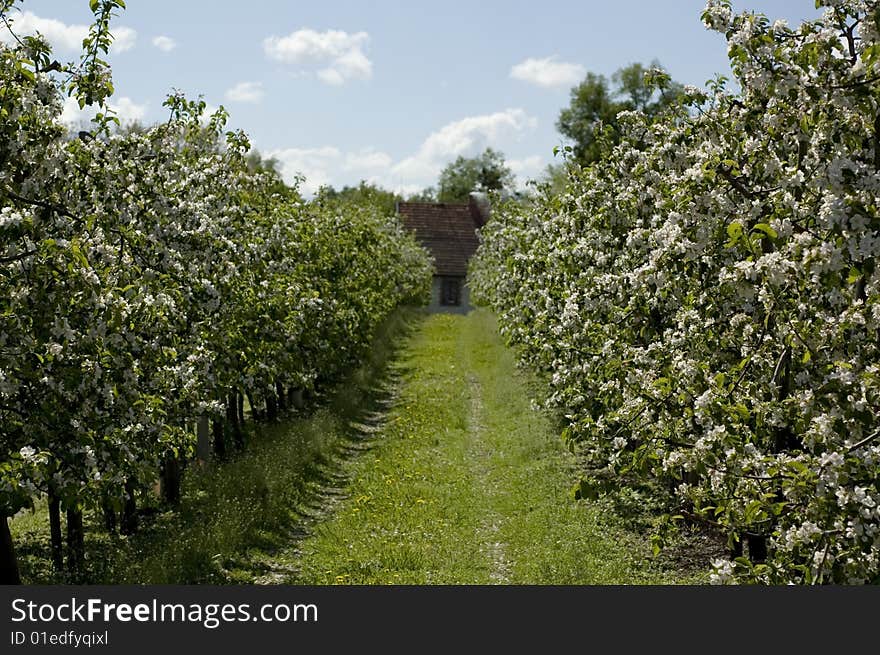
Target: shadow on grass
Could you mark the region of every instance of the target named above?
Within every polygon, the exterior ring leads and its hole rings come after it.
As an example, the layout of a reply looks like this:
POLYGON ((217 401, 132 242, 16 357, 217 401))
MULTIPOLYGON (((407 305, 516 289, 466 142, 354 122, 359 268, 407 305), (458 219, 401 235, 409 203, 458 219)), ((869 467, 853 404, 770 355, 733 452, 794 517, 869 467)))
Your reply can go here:
MULTIPOLYGON (((391 316, 379 330, 362 366, 306 411, 274 424, 248 424, 246 450, 227 461, 200 467, 192 463, 185 471, 181 502, 173 511, 159 505, 153 493, 142 493, 139 532, 129 537, 107 532, 97 513, 86 512, 86 541, 87 557, 84 582, 95 584, 219 584, 279 582, 290 573, 271 560, 274 552, 294 546, 345 494, 346 482, 340 462, 363 453, 380 432, 386 411, 392 403, 398 379, 408 371, 394 359, 400 347, 424 315, 419 310, 402 310, 391 316)), ((17 516, 11 523, 23 579, 28 584, 53 584, 74 582, 51 567, 47 507, 38 504, 36 510, 17 516)))

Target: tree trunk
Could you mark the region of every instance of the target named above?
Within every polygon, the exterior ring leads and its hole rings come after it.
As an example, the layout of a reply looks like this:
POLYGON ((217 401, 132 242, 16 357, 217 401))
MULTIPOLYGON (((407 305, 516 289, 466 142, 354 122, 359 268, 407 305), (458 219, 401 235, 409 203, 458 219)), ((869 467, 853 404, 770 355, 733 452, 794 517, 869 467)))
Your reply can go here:
POLYGON ((180 499, 181 475, 180 459, 172 455, 170 455, 162 460, 161 490, 164 502, 170 505, 177 505, 180 499))
POLYGON ((275 421, 278 417, 278 406, 275 397, 271 391, 268 391, 266 397, 266 416, 269 421, 275 421))
POLYGON ((50 490, 48 494, 48 504, 50 531, 52 561, 56 571, 63 571, 63 550, 62 533, 60 511, 60 500, 56 494, 50 490))
POLYGON ((244 412, 244 393, 236 393, 237 400, 238 422, 240 426, 243 426, 245 421, 244 412))
POLYGON ((751 534, 747 534, 749 557, 750 561, 755 564, 765 562, 768 554, 767 539, 765 535, 751 534))
POLYGON ((209 459, 211 450, 211 444, 210 425, 208 417, 204 415, 199 417, 197 425, 197 436, 196 457, 201 462, 205 462, 209 459))
POLYGON ((735 559, 743 556, 743 538, 740 534, 738 539, 732 540, 732 545, 730 548, 730 556, 735 559))
POLYGON ((125 500, 122 514, 121 525, 121 531, 125 534, 130 535, 135 533, 138 527, 138 521, 136 495, 136 486, 134 481, 130 477, 125 484, 125 500))
MULTIPOLYGON (((791 388, 791 346, 786 346, 782 354, 778 365, 780 378, 778 382, 779 386, 778 399, 782 403, 790 394, 791 388)), ((794 433, 789 425, 777 427, 774 440, 774 452, 780 453, 796 447, 797 443, 794 433)))
POLYGON ((255 403, 253 396, 249 389, 246 393, 247 399, 251 409, 251 416, 254 421, 258 421, 262 419, 259 409, 255 403))
POLYGON ((287 408, 287 403, 285 393, 284 385, 280 382, 276 382, 276 392, 277 394, 279 411, 284 412, 287 408))
POLYGON ((225 405, 226 413, 226 419, 231 429, 237 422, 237 405, 234 392, 230 392, 227 396, 225 405))
POLYGON ((14 546, 8 523, 8 517, 4 516, 0 522, 0 584, 7 585, 17 585, 21 583, 14 546))
POLYGON ((106 529, 111 533, 115 533, 117 529, 117 514, 112 504, 109 499, 105 497, 102 501, 102 511, 106 529))
POLYGON ((223 459, 226 455, 227 452, 224 429, 224 420, 217 418, 212 420, 213 434, 213 440, 214 452, 218 458, 223 459))
POLYGON ((293 390, 290 396, 293 407, 297 409, 302 409, 305 404, 303 392, 303 389, 299 388, 293 390))
POLYGON ((243 448, 243 436, 241 426, 239 422, 237 393, 234 391, 227 396, 227 420, 229 424, 235 446, 239 450, 243 448))
POLYGON ((77 581, 81 580, 84 572, 84 565, 85 553, 83 519, 82 511, 77 508, 69 508, 67 512, 67 567, 72 580, 77 581))

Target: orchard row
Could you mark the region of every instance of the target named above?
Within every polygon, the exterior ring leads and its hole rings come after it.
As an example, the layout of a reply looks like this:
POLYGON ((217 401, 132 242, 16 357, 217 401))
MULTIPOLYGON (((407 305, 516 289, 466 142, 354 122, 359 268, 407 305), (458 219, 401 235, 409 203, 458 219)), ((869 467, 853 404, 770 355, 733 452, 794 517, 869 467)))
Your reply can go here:
MULTIPOLYGON (((726 35, 731 65, 740 89, 732 94, 718 78, 705 91, 687 87, 682 105, 653 120, 635 112, 620 114, 621 142, 590 168, 573 165, 561 194, 545 188, 530 205, 507 204, 486 227, 472 274, 475 295, 497 312, 505 335, 519 347, 524 363, 548 375, 551 404, 567 415, 567 436, 585 455, 593 472, 581 481, 578 493, 591 496, 625 480, 671 492, 667 507, 669 518, 703 521, 728 534, 731 558, 715 561, 715 581, 850 583, 877 581, 880 571, 880 273, 880 14, 874 1, 826 0, 822 18, 793 28, 755 14, 734 14, 726 0, 710 0, 702 17, 707 26, 726 35)), ((657 72, 654 81, 662 88, 668 78, 657 72)))
MULTIPOLYGON (((108 66, 99 57, 109 48, 108 21, 119 0, 91 2, 96 15, 80 64, 61 67, 51 61, 48 45, 32 37, 0 48, 0 445, 0 513, 8 542, 6 518, 48 495, 55 562, 61 561, 61 511, 67 511, 68 554, 72 571, 81 568, 83 509, 102 508, 107 516, 124 515, 138 489, 153 483, 162 470, 168 497, 175 499, 178 467, 194 453, 197 423, 213 422, 213 448, 222 454, 241 441, 242 399, 247 398, 254 417, 274 416, 286 398, 334 380, 355 366, 367 349, 378 324, 399 304, 422 301, 430 286, 431 261, 394 218, 371 206, 306 202, 271 171, 248 160, 249 144, 243 133, 224 133, 225 112, 206 117, 203 104, 174 95, 167 100, 168 121, 145 130, 114 130, 108 116, 99 116, 97 129, 73 139, 60 121, 63 93, 71 93, 84 104, 100 103, 112 90, 108 66)), ((11 544, 3 550, 5 571, 12 571, 11 544)), ((0 9, 9 10, 13 2, 2 0, 0 9)))

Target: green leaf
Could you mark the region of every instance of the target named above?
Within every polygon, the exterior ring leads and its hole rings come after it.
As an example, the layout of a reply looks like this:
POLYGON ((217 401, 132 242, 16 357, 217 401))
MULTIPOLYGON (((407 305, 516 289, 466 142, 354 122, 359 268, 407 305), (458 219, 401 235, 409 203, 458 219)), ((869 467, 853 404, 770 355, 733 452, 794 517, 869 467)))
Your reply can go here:
POLYGON ((79 264, 85 268, 88 268, 90 265, 78 241, 74 240, 75 241, 71 241, 71 252, 75 259, 79 264))
POLYGON ((743 421, 748 421, 751 415, 749 410, 743 403, 739 403, 731 407, 733 414, 739 418, 743 421))
POLYGON ((759 223, 754 226, 751 230, 761 232, 765 234, 772 239, 778 238, 778 234, 769 224, 765 223, 759 223))
POLYGON ((741 239, 744 233, 743 226, 737 222, 733 222, 728 225, 726 229, 729 241, 724 245, 729 248, 735 246, 741 239))
POLYGON ((652 385, 663 393, 669 393, 671 389, 671 382, 669 378, 665 377, 662 377, 655 380, 652 385))
POLYGON ((90 10, 93 12, 96 12, 98 8, 99 2, 99 0, 90 0, 89 3, 90 10))
POLYGON ((747 505, 744 512, 744 516, 746 523, 750 523, 757 519, 762 513, 762 502, 759 500, 754 500, 747 505))

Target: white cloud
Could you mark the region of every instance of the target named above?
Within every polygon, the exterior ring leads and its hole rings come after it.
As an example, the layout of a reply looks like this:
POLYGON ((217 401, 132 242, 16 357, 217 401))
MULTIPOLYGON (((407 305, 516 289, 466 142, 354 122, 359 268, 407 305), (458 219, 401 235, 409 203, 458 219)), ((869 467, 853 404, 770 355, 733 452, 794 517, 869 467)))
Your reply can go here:
POLYGON ((394 160, 386 153, 368 149, 353 153, 346 153, 343 169, 349 171, 369 171, 378 172, 389 168, 394 160))
MULTIPOLYGON (((54 47, 64 50, 76 50, 81 49, 82 41, 88 34, 88 27, 84 25, 67 25, 58 20, 41 18, 29 11, 14 13, 10 16, 13 25, 13 30, 18 36, 33 35, 39 31, 54 47)), ((4 41, 12 38, 4 34, 4 41)))
POLYGON ((554 56, 541 59, 529 58, 511 68, 510 77, 547 88, 560 87, 570 87, 581 81, 586 73, 586 69, 578 64, 556 61, 554 56))
POLYGON ((331 85, 340 85, 352 79, 370 79, 372 75, 372 63, 363 51, 369 41, 369 35, 365 32, 349 33, 338 30, 330 30, 319 32, 309 29, 300 29, 284 37, 271 36, 263 40, 264 52, 268 58, 295 67, 298 73, 314 70, 320 80, 331 85))
POLYGON ((317 75, 320 80, 330 85, 337 86, 344 84, 345 80, 340 72, 332 68, 326 68, 328 69, 323 69, 317 72, 317 75))
MULTIPOLYGON (((33 35, 38 32, 44 36, 53 47, 61 51, 78 52, 82 50, 82 42, 88 36, 89 26, 81 24, 66 24, 56 19, 44 18, 38 16, 29 11, 12 13, 9 18, 13 23, 13 30, 18 36, 33 35)), ((121 26, 111 26, 111 33, 114 38, 111 48, 111 52, 117 54, 132 49, 136 42, 137 32, 129 27, 121 26)), ((4 29, 0 39, 8 43, 13 39, 4 29)))
POLYGON ((269 151, 265 156, 274 158, 279 162, 281 175, 288 183, 292 183, 298 174, 306 178, 300 188, 305 194, 314 194, 320 186, 332 184, 338 188, 347 184, 354 185, 363 180, 369 183, 382 184, 392 160, 389 154, 369 148, 353 152, 344 152, 332 145, 318 148, 292 148, 269 151))
POLYGON ((535 155, 517 159, 510 159, 506 163, 516 177, 517 186, 519 190, 525 190, 527 180, 540 178, 543 171, 544 163, 544 158, 539 155, 535 155))
POLYGON ((120 53, 132 49, 135 45, 137 36, 137 32, 133 29, 119 26, 121 27, 111 28, 111 32, 114 38, 111 48, 111 52, 116 53, 120 53))
POLYGON ((506 163, 517 176, 533 176, 541 171, 544 159, 539 155, 535 155, 519 159, 511 159, 506 163))
MULTIPOLYGON (((305 181, 300 188, 306 194, 313 194, 320 186, 330 184, 338 188, 345 185, 356 185, 362 180, 405 195, 415 193, 428 186, 435 185, 439 174, 443 167, 458 156, 476 156, 487 147, 502 149, 518 137, 536 127, 537 121, 520 109, 508 109, 492 114, 469 117, 449 124, 429 135, 414 154, 396 163, 388 153, 369 148, 347 152, 333 146, 313 148, 292 148, 269 151, 264 154, 279 161, 281 174, 288 183, 292 183, 297 175, 304 175, 305 181)), ((518 176, 531 177, 537 174, 543 161, 539 155, 508 161, 509 166, 518 176)))
POLYGON ((173 51, 177 46, 176 41, 170 37, 164 35, 160 35, 152 39, 152 44, 161 51, 167 53, 173 51))
POLYGON ((77 100, 72 97, 67 97, 64 102, 61 116, 60 117, 61 122, 68 126, 75 127, 87 127, 96 112, 95 108, 89 107, 80 110, 77 100))
POLYGON ((143 104, 134 103, 130 98, 122 96, 116 101, 109 104, 110 108, 114 111, 121 122, 126 123, 136 121, 142 121, 146 114, 147 107, 143 104))
POLYGON ((487 147, 500 148, 512 137, 516 137, 535 128, 538 122, 534 117, 528 116, 523 109, 509 109, 497 113, 470 117, 448 124, 427 137, 415 155, 406 158, 394 166, 392 171, 402 184, 420 182, 426 185, 433 184, 443 167, 458 156, 476 156, 487 147))
MULTIPOLYGON (((60 119, 62 123, 72 128, 79 128, 88 129, 92 119, 98 111, 98 108, 90 106, 80 109, 77 100, 71 97, 67 97, 64 102, 60 119)), ((127 97, 123 96, 114 101, 109 103, 109 109, 113 111, 121 123, 125 124, 137 121, 142 121, 146 115, 147 109, 146 105, 136 103, 127 97)))
POLYGON ((263 99, 264 93, 261 82, 241 82, 226 91, 225 96, 227 100, 235 102, 258 103, 263 99))

